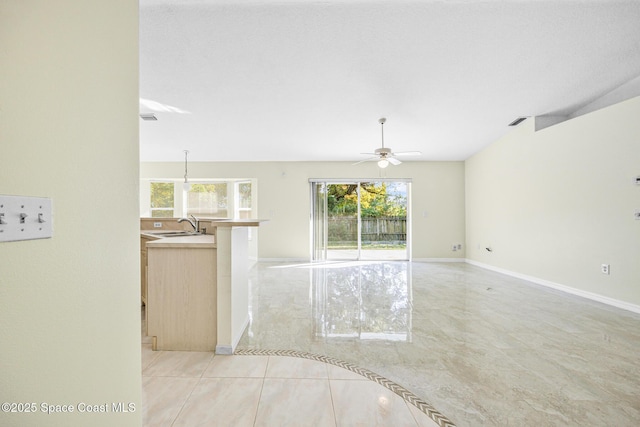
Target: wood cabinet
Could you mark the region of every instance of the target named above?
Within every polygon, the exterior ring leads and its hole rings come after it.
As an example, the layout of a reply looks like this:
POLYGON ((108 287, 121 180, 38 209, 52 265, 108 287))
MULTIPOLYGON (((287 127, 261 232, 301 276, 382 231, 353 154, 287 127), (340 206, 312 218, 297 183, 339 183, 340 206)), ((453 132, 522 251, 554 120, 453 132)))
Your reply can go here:
POLYGON ((146 313, 147 317, 147 334, 153 337, 153 350, 214 351, 217 343, 217 296, 216 277, 217 271, 216 250, 211 243, 202 247, 175 247, 151 246, 147 247, 148 271, 148 289, 146 313))
POLYGON ((147 302, 148 286, 148 255, 147 250, 146 243, 150 241, 157 240, 157 238, 149 236, 142 235, 140 238, 140 261, 141 265, 140 269, 141 277, 141 304, 146 306, 147 302))

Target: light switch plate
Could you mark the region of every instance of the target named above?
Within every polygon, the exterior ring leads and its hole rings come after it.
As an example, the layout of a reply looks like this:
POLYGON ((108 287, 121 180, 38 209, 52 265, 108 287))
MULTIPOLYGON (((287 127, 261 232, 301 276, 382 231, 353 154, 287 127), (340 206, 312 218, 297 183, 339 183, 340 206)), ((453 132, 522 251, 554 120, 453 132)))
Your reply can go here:
POLYGON ((53 223, 52 202, 50 198, 19 196, 0 195, 0 242, 16 241, 51 238, 53 230, 53 223))

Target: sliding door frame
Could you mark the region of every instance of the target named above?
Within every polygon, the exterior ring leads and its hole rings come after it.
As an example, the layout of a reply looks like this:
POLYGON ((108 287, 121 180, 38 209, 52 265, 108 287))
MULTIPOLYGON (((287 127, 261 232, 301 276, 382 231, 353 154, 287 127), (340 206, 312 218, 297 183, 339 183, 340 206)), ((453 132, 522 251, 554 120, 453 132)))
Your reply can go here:
POLYGON ((339 179, 309 178, 311 203, 310 210, 310 252, 312 261, 326 261, 328 253, 328 204, 327 199, 328 189, 328 185, 335 184, 357 184, 357 255, 356 260, 360 260, 362 250, 361 221, 361 183, 366 182, 401 182, 406 183, 406 208, 407 212, 406 217, 406 260, 411 260, 412 223, 411 208, 411 186, 412 180, 405 178, 353 178, 339 179), (315 231, 318 225, 313 221, 316 221, 317 193, 318 184, 322 186, 324 196, 323 201, 323 208, 322 256, 318 259, 318 237, 315 231))

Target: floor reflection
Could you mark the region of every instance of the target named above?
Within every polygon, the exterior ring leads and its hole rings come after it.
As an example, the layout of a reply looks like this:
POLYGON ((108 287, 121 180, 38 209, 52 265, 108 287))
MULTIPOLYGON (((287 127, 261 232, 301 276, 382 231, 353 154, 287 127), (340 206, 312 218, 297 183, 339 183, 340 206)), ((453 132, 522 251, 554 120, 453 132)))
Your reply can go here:
POLYGON ((238 345, 238 349, 292 350, 335 358, 367 369, 393 381, 430 403, 459 426, 589 426, 604 425, 637 426, 640 413, 637 403, 640 390, 640 315, 601 304, 462 263, 361 262, 293 263, 259 263, 250 272, 250 323, 238 345))
POLYGON ((412 297, 410 269, 408 263, 373 262, 369 263, 354 263, 349 266, 342 264, 340 269, 333 268, 335 264, 329 264, 330 268, 310 268, 314 336, 328 338, 351 338, 369 340, 411 341, 412 297))

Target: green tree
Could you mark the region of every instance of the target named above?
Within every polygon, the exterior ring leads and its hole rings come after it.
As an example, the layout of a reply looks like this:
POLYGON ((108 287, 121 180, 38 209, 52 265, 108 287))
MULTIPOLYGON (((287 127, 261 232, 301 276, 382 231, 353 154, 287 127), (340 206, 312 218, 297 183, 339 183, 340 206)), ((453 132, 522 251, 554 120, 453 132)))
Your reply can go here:
MULTIPOLYGON (((406 216, 406 184, 402 183, 386 183, 365 182, 360 184, 361 193, 360 198, 361 212, 364 217, 406 216)), ((357 213, 357 204, 358 200, 356 184, 330 184, 328 187, 328 211, 330 215, 339 216, 351 216, 357 213)))
POLYGON ((150 199, 152 211, 151 210, 152 217, 173 217, 174 209, 174 184, 171 182, 152 182, 150 186, 150 193, 151 191, 150 199))

